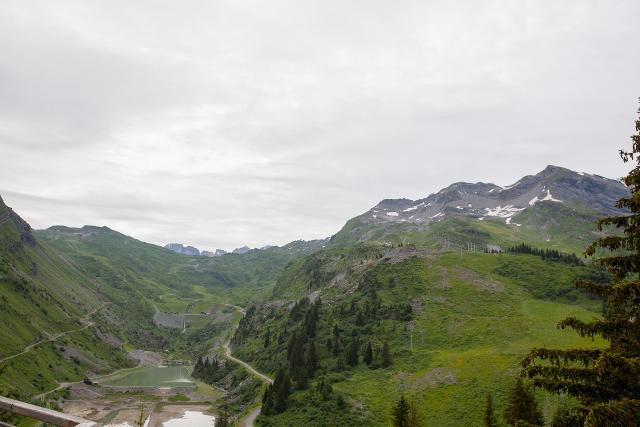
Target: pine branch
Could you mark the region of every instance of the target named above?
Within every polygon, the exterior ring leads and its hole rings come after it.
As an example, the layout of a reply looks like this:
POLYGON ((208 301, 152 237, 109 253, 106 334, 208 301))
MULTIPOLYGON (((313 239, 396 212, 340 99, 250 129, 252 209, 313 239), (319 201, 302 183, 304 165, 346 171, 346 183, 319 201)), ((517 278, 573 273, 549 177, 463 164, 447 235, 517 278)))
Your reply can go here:
POLYGON ((604 285, 593 283, 592 281, 582 280, 578 280, 575 282, 575 286, 584 290, 593 295, 596 295, 605 298, 611 293, 611 285, 604 285))
POLYGON ((589 384, 585 383, 578 383, 566 380, 558 380, 538 377, 531 379, 530 384, 535 389, 539 388, 555 394, 560 394, 564 393, 576 396, 589 396, 588 401, 600 402, 608 400, 616 396, 616 390, 602 385, 598 383, 589 384))
POLYGON ((599 380, 599 375, 597 370, 593 368, 581 368, 575 367, 553 366, 531 365, 522 373, 529 378, 534 378, 540 376, 551 379, 555 381, 565 381, 586 384, 595 382, 599 380))
POLYGON ((618 337, 635 322, 635 319, 630 319, 622 318, 607 320, 598 320, 588 323, 582 321, 574 317, 569 317, 558 323, 558 328, 563 329, 568 327, 574 329, 580 336, 585 337, 593 338, 598 335, 607 340, 611 341, 618 337))
POLYGON ((589 412, 586 417, 584 423, 585 427, 612 426, 634 426, 640 424, 640 400, 634 399, 622 399, 620 400, 596 404, 591 407, 589 412))
POLYGON ((580 363, 587 367, 595 361, 602 353, 601 349, 583 349, 561 350, 557 350, 542 348, 533 349, 522 362, 523 368, 527 368, 536 359, 547 361, 556 366, 565 365, 572 363, 580 363))

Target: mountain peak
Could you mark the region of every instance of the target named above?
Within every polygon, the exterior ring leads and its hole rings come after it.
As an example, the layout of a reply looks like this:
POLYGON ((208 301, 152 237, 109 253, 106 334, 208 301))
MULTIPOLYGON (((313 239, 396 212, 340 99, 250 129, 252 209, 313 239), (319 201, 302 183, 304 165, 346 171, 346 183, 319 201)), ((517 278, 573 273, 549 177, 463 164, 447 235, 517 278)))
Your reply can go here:
POLYGON ((569 169, 560 166, 552 165, 547 165, 543 171, 542 172, 542 173, 546 172, 565 171, 574 172, 569 169))
POLYGON ((396 199, 385 199, 360 217, 365 223, 427 223, 441 220, 448 216, 467 216, 482 220, 494 217, 511 224, 514 216, 541 203, 557 203, 571 208, 582 207, 600 214, 609 214, 618 212, 614 205, 618 199, 628 194, 628 189, 618 181, 589 174, 576 172, 560 166, 548 165, 544 170, 534 175, 528 175, 509 186, 501 187, 494 184, 479 182, 475 183, 457 182, 425 198, 414 201, 406 198, 396 199))
POLYGON ((19 246, 22 242, 33 246, 35 243, 35 239, 33 235, 31 226, 8 206, 4 202, 0 196, 0 227, 4 225, 8 225, 8 227, 13 228, 16 238, 15 240, 9 238, 9 246, 14 247, 19 246))
POLYGON ((180 254, 191 256, 199 256, 201 255, 200 251, 196 248, 192 246, 185 246, 181 244, 177 243, 170 243, 163 246, 167 249, 180 254))

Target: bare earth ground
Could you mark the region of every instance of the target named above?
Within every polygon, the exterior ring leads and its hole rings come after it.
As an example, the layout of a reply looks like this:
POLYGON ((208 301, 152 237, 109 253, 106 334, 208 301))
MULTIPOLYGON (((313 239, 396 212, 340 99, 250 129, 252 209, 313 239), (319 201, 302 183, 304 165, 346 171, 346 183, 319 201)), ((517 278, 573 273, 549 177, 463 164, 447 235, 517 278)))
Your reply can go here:
POLYGON ((113 393, 104 389, 100 390, 103 396, 98 395, 95 389, 100 387, 75 384, 70 387, 70 398, 63 403, 63 412, 83 417, 97 422, 101 425, 127 423, 134 427, 140 416, 141 404, 144 409, 144 419, 151 415, 149 427, 161 427, 163 422, 173 418, 180 418, 187 410, 200 412, 215 415, 208 412, 211 406, 211 397, 194 392, 188 392, 189 402, 168 402, 169 393, 165 390, 160 390, 143 396, 124 393, 113 393))
POLYGON ((138 361, 140 365, 160 365, 162 361, 162 357, 159 353, 155 352, 136 349, 128 353, 129 358, 138 361))

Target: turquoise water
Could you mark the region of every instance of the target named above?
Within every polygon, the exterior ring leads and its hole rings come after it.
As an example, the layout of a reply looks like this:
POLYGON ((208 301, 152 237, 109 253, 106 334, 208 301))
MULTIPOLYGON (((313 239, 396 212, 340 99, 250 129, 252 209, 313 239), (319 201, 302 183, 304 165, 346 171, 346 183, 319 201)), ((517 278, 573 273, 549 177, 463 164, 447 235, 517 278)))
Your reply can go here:
POLYGON ((175 366, 163 367, 149 366, 112 379, 107 378, 100 383, 110 386, 127 387, 190 387, 195 384, 190 375, 192 367, 175 366))

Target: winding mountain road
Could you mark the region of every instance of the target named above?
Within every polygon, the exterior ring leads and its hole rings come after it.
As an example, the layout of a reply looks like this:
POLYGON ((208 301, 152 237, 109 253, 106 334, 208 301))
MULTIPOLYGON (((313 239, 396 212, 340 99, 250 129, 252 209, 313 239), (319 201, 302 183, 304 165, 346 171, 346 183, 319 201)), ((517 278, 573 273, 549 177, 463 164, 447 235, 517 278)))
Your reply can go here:
POLYGON ((229 342, 224 344, 224 354, 226 358, 234 362, 239 364, 252 374, 268 384, 273 384, 273 379, 255 369, 249 364, 235 357, 231 354, 231 350, 229 346, 229 342))
MULTIPOLYGON (((238 321, 231 332, 227 341, 223 345, 224 352, 224 356, 228 359, 242 366, 253 375, 257 377, 264 382, 269 384, 273 384, 273 379, 266 375, 260 372, 248 363, 244 361, 233 356, 231 351, 230 344, 232 338, 239 325, 238 321)), ((246 315, 246 311, 240 307, 234 305, 228 304, 223 304, 233 308, 244 315, 246 315)))
MULTIPOLYGON (((227 341, 223 344, 224 355, 227 359, 242 366, 244 368, 250 373, 264 382, 268 384, 273 384, 273 379, 266 375, 260 372, 248 363, 233 356, 230 344, 231 339, 239 325, 238 321, 231 332, 227 341)), ((255 419, 257 418, 261 411, 261 407, 257 407, 250 412, 246 417, 240 420, 240 427, 253 427, 255 419)), ((246 312, 243 308, 229 304, 223 304, 233 308, 244 316, 246 312)))

